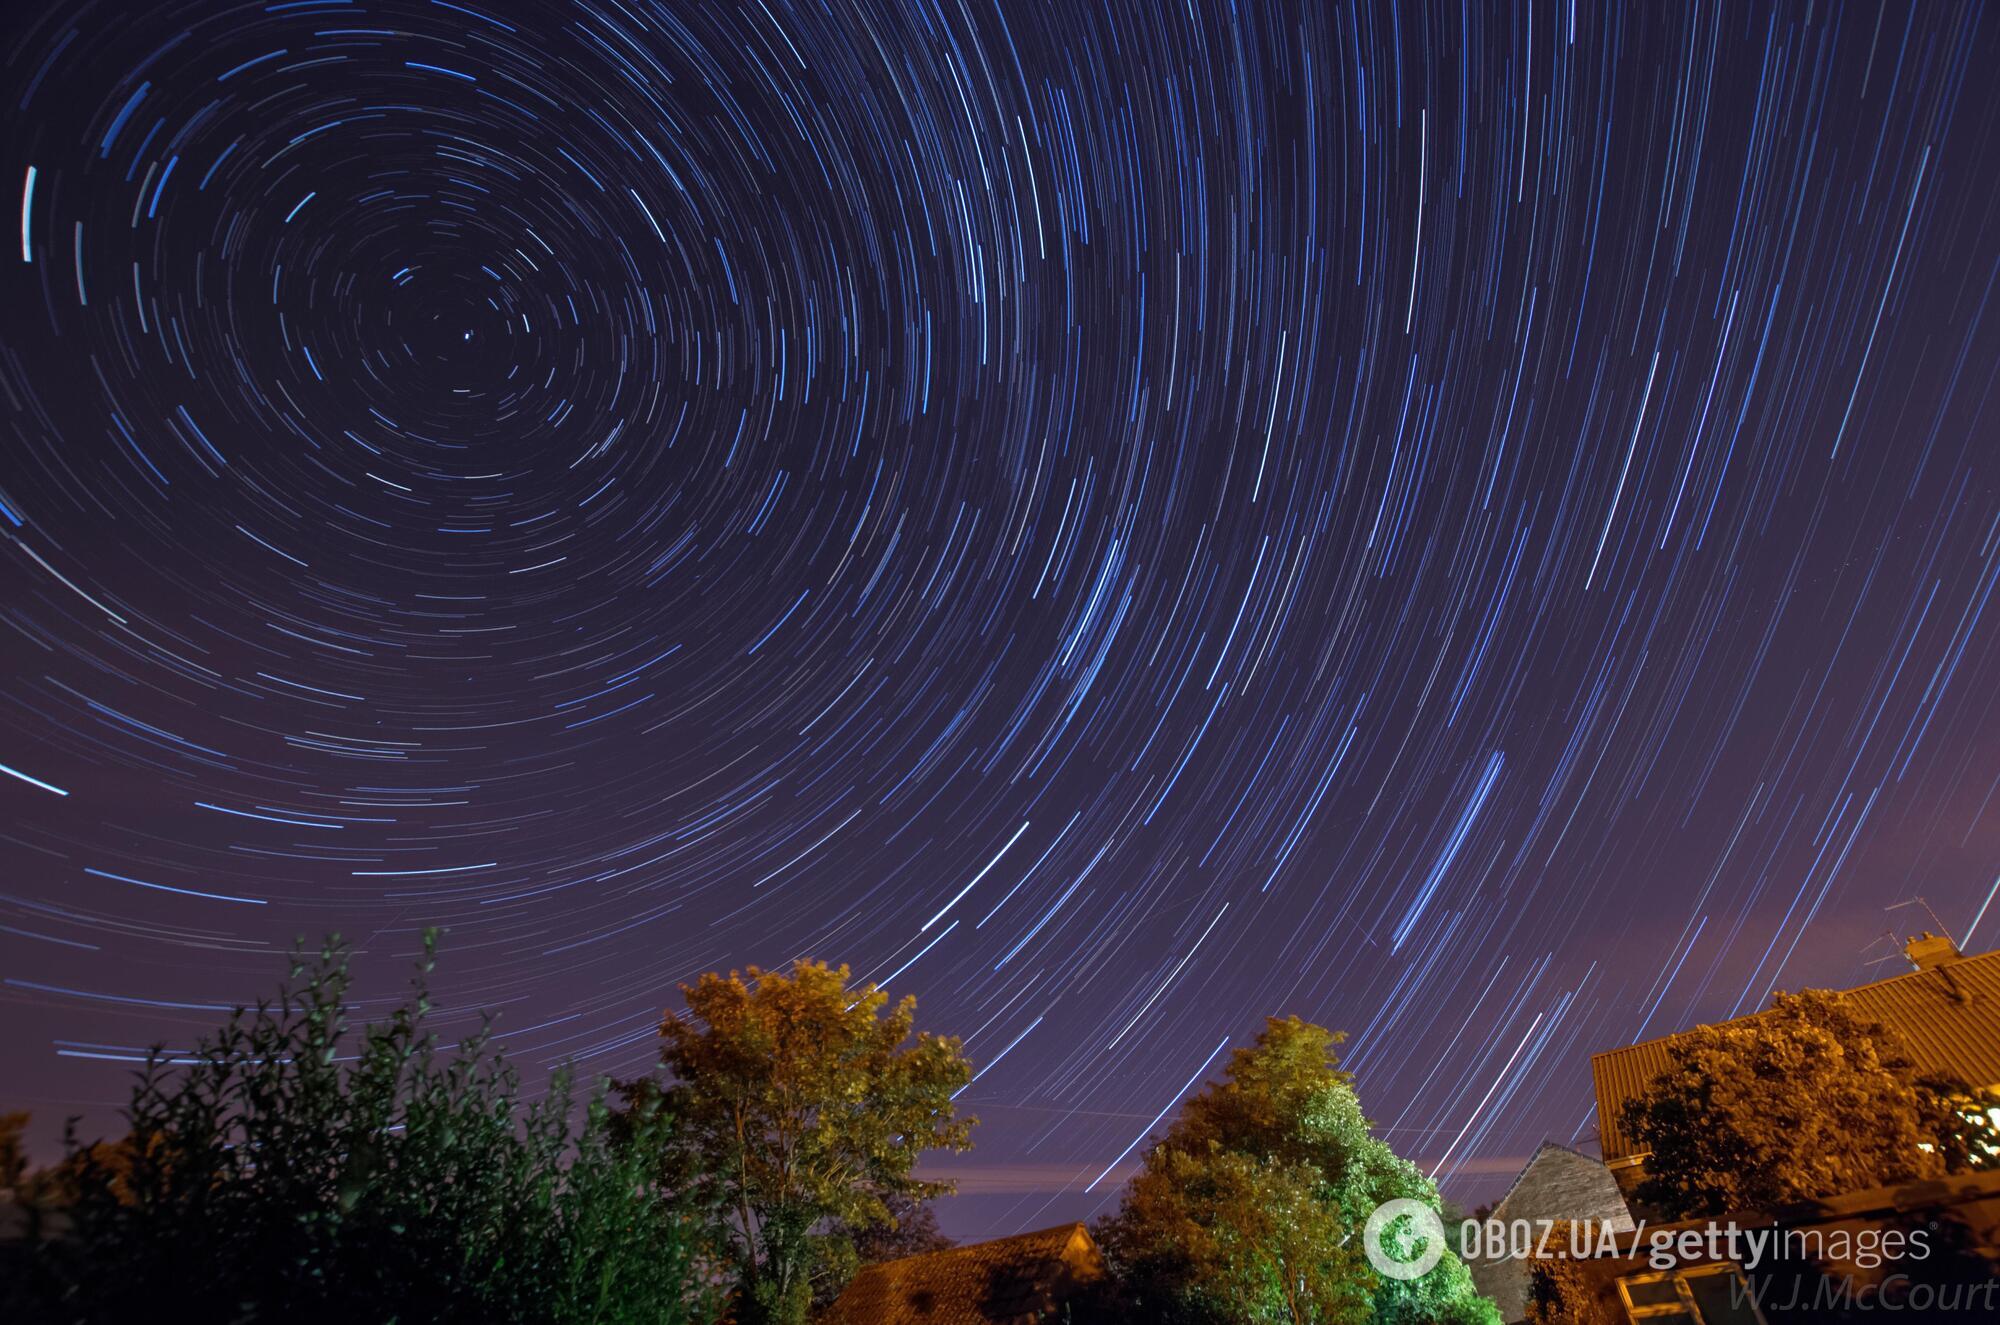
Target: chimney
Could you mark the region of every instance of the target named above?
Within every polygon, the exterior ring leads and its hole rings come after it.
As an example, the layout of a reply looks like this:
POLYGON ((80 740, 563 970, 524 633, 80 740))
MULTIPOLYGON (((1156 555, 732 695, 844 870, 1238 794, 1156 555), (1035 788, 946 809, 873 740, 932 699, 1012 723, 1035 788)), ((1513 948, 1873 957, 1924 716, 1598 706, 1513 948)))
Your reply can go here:
POLYGON ((1961 959, 1962 955, 1949 937, 1936 935, 1926 931, 1906 942, 1904 951, 1916 971, 1924 971, 1946 966, 1961 959))

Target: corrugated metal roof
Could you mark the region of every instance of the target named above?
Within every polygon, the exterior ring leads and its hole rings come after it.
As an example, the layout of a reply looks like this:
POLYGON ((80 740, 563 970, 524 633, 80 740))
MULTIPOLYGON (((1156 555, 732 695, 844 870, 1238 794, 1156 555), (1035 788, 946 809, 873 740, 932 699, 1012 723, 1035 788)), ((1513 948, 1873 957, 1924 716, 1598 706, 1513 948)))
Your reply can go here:
MULTIPOLYGON (((2000 1085, 2000 950, 1908 973, 1843 992, 1859 1013, 1884 1025, 1900 1037, 1919 1072, 1948 1072, 1976 1085, 2000 1085)), ((1620 1128, 1621 1108, 1670 1066, 1669 1049, 1684 1032, 1596 1054, 1592 1061, 1601 1151, 1607 1162, 1629 1157, 1636 1149, 1620 1128)), ((1765 1015, 1762 1011, 1721 1024, 1738 1026, 1765 1015)))

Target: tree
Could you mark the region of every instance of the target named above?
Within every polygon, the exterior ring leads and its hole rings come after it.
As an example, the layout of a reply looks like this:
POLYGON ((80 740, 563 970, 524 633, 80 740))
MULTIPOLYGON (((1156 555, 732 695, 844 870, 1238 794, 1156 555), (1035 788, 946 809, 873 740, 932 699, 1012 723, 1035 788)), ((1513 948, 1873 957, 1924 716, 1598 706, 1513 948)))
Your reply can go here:
POLYGON ((31 1117, 27 1112, 0 1113, 0 1191, 11 1191, 19 1186, 26 1170, 26 1157, 23 1145, 23 1135, 31 1117))
POLYGON ((871 984, 849 989, 849 970, 801 960, 788 972, 711 973, 683 989, 687 1016, 669 1015, 662 1024, 664 1085, 645 1080, 620 1087, 629 1103, 658 1098, 674 1124, 669 1175, 694 1195, 737 1281, 736 1319, 746 1325, 805 1320, 816 1279, 839 1278, 856 1266, 850 1242, 832 1229, 858 1230, 890 1220, 891 1200, 922 1200, 951 1191, 951 1184, 919 1181, 912 1176, 917 1157, 932 1149, 962 1150, 968 1146, 971 1121, 956 1118, 951 1096, 971 1079, 958 1040, 913 1032, 915 999, 907 997, 886 1012, 887 996, 871 984))
POLYGON ((815 1319, 836 1299, 857 1270, 866 1266, 955 1247, 955 1240, 942 1232, 932 1204, 904 1194, 893 1194, 883 1201, 888 1213, 888 1220, 857 1225, 837 1220, 827 1226, 824 1239, 826 1271, 814 1278, 810 1315, 815 1319))
POLYGON ((480 1034, 444 1054, 427 1028, 431 935, 413 994, 384 1021, 351 1031, 347 950, 335 939, 312 961, 300 954, 276 1000, 235 1014, 182 1058, 153 1051, 132 1088, 124 1142, 70 1147, 48 1181, 29 1184, 69 1224, 66 1236, 41 1242, 0 1313, 10 1319, 94 1322, 153 1318, 170 1303, 178 1318, 299 1323, 340 1320, 689 1323, 711 1318, 713 1297, 700 1276, 688 1216, 657 1176, 669 1124, 654 1114, 626 1120, 627 1143, 613 1145, 601 1089, 576 1109, 568 1074, 558 1073, 541 1103, 524 1104, 515 1073, 480 1034))
POLYGON ((1538 1236, 1529 1267, 1529 1285, 1525 1319, 1528 1325, 1612 1325, 1623 1320, 1623 1313, 1607 1307, 1599 1298, 1599 1291, 1579 1261, 1568 1254, 1575 1241, 1570 1221, 1558 1221, 1538 1236))
POLYGON ((1135 1314, 1171 1321, 1313 1322, 1367 1319, 1376 1282, 1357 1239, 1347 1238, 1335 1204, 1321 1200, 1322 1176, 1309 1165, 1276 1163, 1209 1143, 1199 1150, 1161 1145, 1130 1185, 1110 1243, 1125 1277, 1138 1289, 1135 1314))
POLYGON ((1364 1256, 1361 1229, 1377 1205, 1404 1197, 1439 1211, 1436 1189, 1416 1168, 1372 1136, 1348 1075, 1338 1070, 1332 1051, 1341 1037, 1296 1018, 1270 1019, 1253 1046, 1236 1050, 1222 1080, 1190 1098, 1176 1122, 1147 1155, 1118 1212, 1098 1226, 1099 1239, 1135 1318, 1187 1324, 1296 1325, 1373 1321, 1393 1325, 1439 1322, 1498 1322, 1496 1309, 1474 1291, 1463 1263, 1448 1248, 1432 1270, 1412 1280, 1391 1280, 1376 1274, 1364 1256))
POLYGON ((1991 1086, 1974 1087, 1950 1073, 1936 1073, 1918 1077, 1916 1083, 1925 1103, 1925 1132, 1948 1174, 2000 1167, 2000 1090, 1991 1086))
POLYGON ((885 1221, 857 1226, 839 1224, 831 1231, 847 1238, 853 1247, 858 1264, 869 1265, 951 1248, 956 1245, 955 1240, 941 1231, 933 1205, 904 1194, 894 1194, 885 1200, 889 1218, 885 1221))
POLYGON ((1752 1020, 1697 1029, 1675 1039, 1669 1050, 1671 1066, 1623 1108, 1621 1125, 1640 1147, 1651 1151, 1647 1177, 1634 1193, 1638 1201, 1671 1218, 1689 1218, 1813 1199, 1990 1164, 1992 1127, 1985 1094, 1948 1079, 1918 1076, 1895 1034, 1863 1016, 1839 993, 1778 994, 1771 1009, 1752 1020))

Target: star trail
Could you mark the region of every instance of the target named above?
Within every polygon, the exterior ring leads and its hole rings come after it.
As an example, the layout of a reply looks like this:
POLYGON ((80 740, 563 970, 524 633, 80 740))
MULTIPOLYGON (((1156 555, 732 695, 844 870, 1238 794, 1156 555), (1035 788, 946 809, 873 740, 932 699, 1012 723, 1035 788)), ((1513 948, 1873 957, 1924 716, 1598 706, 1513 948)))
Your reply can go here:
POLYGON ((447 1011, 469 1029, 485 1008, 524 1064, 642 1071, 679 980, 809 954, 919 996, 921 1025, 962 1035, 979 1075, 959 1103, 981 1119, 947 1228, 1000 1235, 1101 1209, 1146 1133, 1273 1012, 1348 1031, 1344 1057, 1383 1136, 1470 1205, 1544 1139, 1590 1143, 1589 1053, 1761 1005, 1772 989, 1868 979, 1915 898, 1970 951, 1990 948, 2000 851, 2000 434, 1996 429, 2000 25, 1978 5, 1529 5, 537 0, 8 5, 0 189, 18 189, 19 255, 0 260, 0 1076, 47 1140, 68 1112, 104 1120, 146 1044, 185 1045, 225 1007, 268 990, 293 935, 350 934, 374 990, 392 994, 423 926, 443 926, 447 1011))

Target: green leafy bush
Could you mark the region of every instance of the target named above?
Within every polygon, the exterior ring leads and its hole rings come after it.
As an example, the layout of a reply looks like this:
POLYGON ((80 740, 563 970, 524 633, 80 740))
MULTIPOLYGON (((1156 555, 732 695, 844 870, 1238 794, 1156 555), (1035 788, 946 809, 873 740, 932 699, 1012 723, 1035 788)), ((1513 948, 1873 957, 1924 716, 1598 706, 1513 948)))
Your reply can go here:
POLYGON ((381 1021, 350 1027, 348 948, 333 939, 313 959, 300 951, 276 1000, 238 1011, 183 1058, 153 1051, 134 1084, 123 1142, 70 1147, 64 1163, 30 1180, 29 1191, 49 1216, 41 1239, 0 1312, 9 1319, 92 1322, 155 1319, 244 1322, 695 1322, 713 1319, 713 1298, 685 1209, 657 1180, 670 1124, 656 1115, 626 1118, 613 1139, 601 1086, 578 1106, 569 1072, 557 1072, 539 1102, 524 1100, 516 1071, 492 1050, 485 1030, 445 1053, 426 1027, 435 938, 429 934, 410 998, 381 1021))

